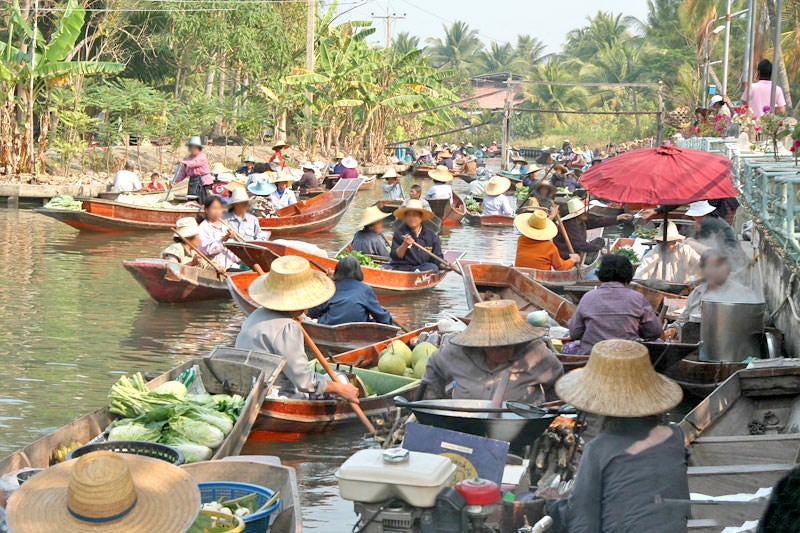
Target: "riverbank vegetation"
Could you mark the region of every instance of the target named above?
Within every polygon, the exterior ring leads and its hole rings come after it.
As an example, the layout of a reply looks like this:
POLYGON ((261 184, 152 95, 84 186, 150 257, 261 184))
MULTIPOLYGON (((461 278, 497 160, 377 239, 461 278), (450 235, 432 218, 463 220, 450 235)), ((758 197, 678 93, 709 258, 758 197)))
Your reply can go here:
MULTIPOLYGON (((662 80, 669 126, 679 128, 693 118, 691 111, 701 101, 706 28, 717 26, 719 3, 709 0, 649 0, 649 17, 640 21, 602 10, 569 33, 561 51, 550 55, 534 35, 511 36, 508 43, 483 42, 476 31, 461 21, 443 28, 443 34, 425 39, 407 34, 398 35, 389 49, 368 43, 375 29, 370 22, 348 21, 335 4, 320 7, 316 23, 314 70, 306 69, 306 4, 302 2, 234 2, 209 0, 158 2, 151 0, 40 0, 35 14, 31 0, 13 0, 0 16, 0 172, 7 174, 29 173, 35 163, 38 173, 67 174, 74 168, 102 173, 115 171, 119 163, 108 146, 123 146, 134 155, 142 143, 177 148, 192 134, 200 133, 214 144, 242 146, 241 152, 283 136, 323 159, 341 149, 369 161, 381 161, 393 143, 446 131, 461 130, 442 139, 463 138, 476 141, 498 136, 503 113, 480 109, 475 99, 457 106, 445 106, 474 95, 473 76, 510 72, 523 81, 515 93, 512 138, 545 141, 557 136, 603 144, 655 134, 656 88, 555 86, 546 82, 654 83, 662 80), (612 114, 632 111, 650 113, 642 115, 612 114)), ((799 1, 786 1, 779 78, 789 100, 800 88, 799 1)), ((746 24, 745 16, 732 20, 729 87, 734 100, 740 93, 746 24)), ((770 30, 775 13, 775 0, 758 0, 756 57, 771 57, 770 30)), ((722 58, 722 34, 709 33, 712 63, 722 58)), ((734 10, 745 8, 746 1, 736 0, 734 10)), ((711 83, 722 68, 712 66, 711 83)))

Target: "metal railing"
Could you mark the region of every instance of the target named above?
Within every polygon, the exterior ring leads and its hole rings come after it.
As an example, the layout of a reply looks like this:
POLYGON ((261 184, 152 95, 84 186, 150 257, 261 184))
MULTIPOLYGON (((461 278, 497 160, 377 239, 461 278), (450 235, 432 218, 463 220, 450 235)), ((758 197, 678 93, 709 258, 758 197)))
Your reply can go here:
POLYGON ((736 139, 696 137, 678 140, 678 146, 721 154, 732 160, 734 182, 738 189, 740 202, 747 206, 776 242, 781 245, 787 258, 796 261, 800 260, 800 166, 796 166, 793 156, 779 156, 778 161, 771 153, 749 152, 739 152, 736 139))

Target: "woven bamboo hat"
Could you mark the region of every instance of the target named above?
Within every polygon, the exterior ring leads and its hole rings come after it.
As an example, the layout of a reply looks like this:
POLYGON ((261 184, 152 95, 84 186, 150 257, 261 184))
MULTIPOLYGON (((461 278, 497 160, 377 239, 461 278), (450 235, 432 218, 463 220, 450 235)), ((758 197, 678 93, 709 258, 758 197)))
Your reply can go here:
POLYGON ((389 166, 386 171, 381 177, 381 179, 393 178, 397 178, 398 176, 397 172, 393 166, 389 166))
POLYGON ((464 330, 450 338, 453 344, 466 347, 484 347, 509 346, 528 343, 545 335, 545 329, 532 326, 520 314, 517 304, 512 300, 494 300, 494 301, 475 303, 471 322, 464 330))
POLYGON ((488 196, 498 196, 508 191, 511 186, 511 182, 508 178, 501 176, 494 176, 489 179, 485 188, 484 194, 488 196))
POLYGON ((256 161, 254 156, 253 155, 249 155, 244 159, 244 163, 255 163, 256 161))
POLYGON ((296 181, 293 175, 286 171, 282 170, 278 170, 271 175, 270 183, 275 184, 283 182, 290 184, 296 181))
POLYGON ((453 175, 446 166, 442 165, 438 165, 434 170, 428 171, 428 176, 436 181, 445 183, 453 181, 453 175))
POLYGON ((291 312, 309 309, 330 300, 336 291, 334 282, 324 274, 320 272, 313 271, 308 260, 298 256, 284 256, 273 261, 269 272, 253 281, 249 289, 249 296, 260 305, 273 311, 291 312))
POLYGON ((595 344, 586 367, 575 370, 562 377, 556 384, 555 389, 558 396, 566 402, 583 411, 599 415, 621 417, 641 417, 663 413, 679 404, 683 396, 680 386, 669 378, 655 372, 646 347, 638 342, 614 339, 602 341, 595 344))
POLYGON ((230 197, 229 204, 231 205, 239 203, 250 203, 250 198, 247 192, 244 188, 234 188, 230 197))
POLYGON ((211 167, 210 171, 212 175, 228 174, 232 172, 231 170, 226 167, 221 162, 217 162, 211 167))
POLYGON ((359 225, 361 227, 366 227, 371 225, 390 216, 390 213, 384 213, 379 207, 375 206, 370 206, 369 208, 365 209, 360 220, 359 225))
POLYGON ((405 205, 394 211, 394 216, 403 221, 408 211, 415 211, 421 213, 423 221, 433 218, 434 214, 429 210, 425 208, 421 200, 413 199, 409 199, 405 205))
POLYGON ((562 221, 570 220, 584 214, 587 210, 587 206, 582 199, 575 197, 569 200, 566 205, 567 210, 568 214, 561 218, 562 221))
MULTIPOLYGON (((682 241, 686 239, 684 235, 680 234, 675 223, 670 221, 667 226, 667 231, 666 242, 682 241)), ((663 223, 657 230, 656 235, 652 240, 664 242, 663 227, 663 223)))
POLYGON ((278 140, 274 146, 272 146, 272 151, 277 151, 286 148, 290 146, 285 140, 281 139, 282 140, 278 140))
POLYGON ((441 150, 438 155, 441 158, 449 158, 453 156, 451 151, 447 148, 441 150))
POLYGON ((161 460, 130 454, 118 454, 107 451, 98 451, 54 466, 32 477, 11 496, 7 509, 9 529, 15 533, 50 533, 58 531, 77 533, 102 531, 106 533, 149 532, 177 533, 186 531, 193 523, 200 511, 200 492, 193 478, 181 469, 161 460))
POLYGON ((543 210, 538 209, 530 213, 524 213, 517 216, 514 220, 515 227, 526 237, 536 240, 545 241, 553 239, 558 232, 556 225, 549 219, 543 210))
POLYGON ((195 217, 181 217, 176 222, 176 229, 178 234, 185 239, 191 238, 199 235, 199 226, 196 221, 195 217))

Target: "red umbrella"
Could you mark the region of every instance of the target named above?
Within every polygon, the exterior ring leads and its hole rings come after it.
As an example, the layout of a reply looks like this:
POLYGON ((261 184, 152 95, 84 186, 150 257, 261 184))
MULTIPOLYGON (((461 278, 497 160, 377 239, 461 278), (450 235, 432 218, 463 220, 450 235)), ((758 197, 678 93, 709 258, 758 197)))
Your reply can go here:
POLYGON ((730 161, 723 156, 697 150, 685 149, 667 145, 655 148, 639 149, 616 156, 591 167, 581 178, 581 185, 599 198, 619 202, 670 205, 680 205, 703 200, 737 197, 737 191, 732 182, 730 161))

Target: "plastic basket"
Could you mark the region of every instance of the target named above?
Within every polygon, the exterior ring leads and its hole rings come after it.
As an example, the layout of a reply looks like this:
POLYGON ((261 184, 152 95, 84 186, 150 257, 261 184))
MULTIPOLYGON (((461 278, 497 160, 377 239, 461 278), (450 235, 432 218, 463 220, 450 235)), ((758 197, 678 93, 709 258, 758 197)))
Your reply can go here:
MULTIPOLYGON (((273 490, 253 484, 234 482, 199 482, 198 486, 200 490, 202 503, 208 503, 219 500, 220 498, 233 499, 245 496, 252 493, 257 493, 257 503, 259 507, 268 501, 274 494, 273 490)), ((271 515, 279 508, 281 502, 279 498, 275 503, 266 509, 243 518, 245 524, 244 533, 266 533, 269 529, 271 515)))
POLYGON ((117 453, 124 453, 138 455, 162 460, 170 463, 176 466, 182 465, 185 461, 183 454, 178 450, 172 447, 157 443, 138 441, 114 441, 89 444, 80 447, 73 450, 68 454, 67 459, 74 459, 95 451, 111 451, 117 453))
POLYGON ((226 533, 243 533, 245 526, 244 520, 242 518, 212 511, 201 510, 200 514, 211 518, 215 520, 215 527, 225 527, 229 528, 226 533))

